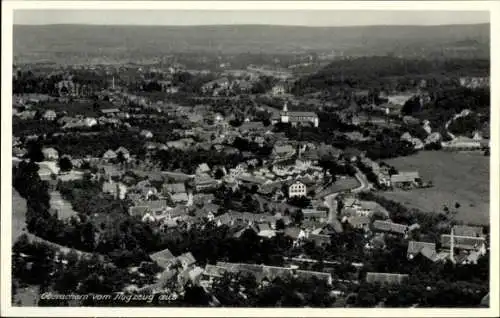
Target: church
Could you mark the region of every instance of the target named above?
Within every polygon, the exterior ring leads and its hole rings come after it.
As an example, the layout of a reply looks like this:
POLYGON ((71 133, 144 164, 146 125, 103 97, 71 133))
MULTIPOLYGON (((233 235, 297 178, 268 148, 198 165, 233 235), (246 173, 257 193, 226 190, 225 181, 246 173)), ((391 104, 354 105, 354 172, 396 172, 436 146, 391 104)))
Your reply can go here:
POLYGON ((282 110, 279 115, 280 116, 275 115, 272 120, 272 123, 275 124, 279 122, 282 123, 289 123, 293 126, 302 125, 307 125, 309 124, 315 127, 319 127, 319 119, 316 113, 312 112, 294 112, 288 111, 288 106, 286 102, 285 103, 282 110))

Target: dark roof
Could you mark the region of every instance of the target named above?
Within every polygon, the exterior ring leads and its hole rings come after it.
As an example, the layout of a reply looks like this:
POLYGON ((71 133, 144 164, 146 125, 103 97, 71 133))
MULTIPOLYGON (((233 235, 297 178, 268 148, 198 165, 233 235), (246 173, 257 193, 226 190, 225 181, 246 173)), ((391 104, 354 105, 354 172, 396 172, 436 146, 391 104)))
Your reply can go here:
POLYGON ((313 277, 320 280, 324 280, 328 282, 332 281, 332 277, 330 273, 321 272, 302 270, 296 270, 296 275, 301 278, 304 279, 309 279, 313 277))
POLYGON ((330 243, 331 240, 330 235, 320 234, 316 234, 310 233, 308 237, 309 240, 313 241, 317 244, 326 243, 330 243))
POLYGON ((264 126, 262 122, 258 121, 256 122, 246 122, 242 123, 240 127, 237 128, 240 130, 251 130, 264 129, 264 126))
POLYGON ((262 178, 250 175, 242 175, 244 174, 237 176, 237 178, 239 181, 256 184, 264 184, 267 180, 264 178, 262 178))
POLYGON ((301 155, 302 157, 303 158, 307 160, 318 160, 320 159, 319 152, 317 149, 309 149, 311 150, 307 150, 301 155))
MULTIPOLYGON (((294 117, 318 117, 316 113, 312 112, 308 112, 292 111, 287 112, 287 113, 291 120, 294 117)), ((281 112, 280 115, 284 115, 286 113, 281 112)))

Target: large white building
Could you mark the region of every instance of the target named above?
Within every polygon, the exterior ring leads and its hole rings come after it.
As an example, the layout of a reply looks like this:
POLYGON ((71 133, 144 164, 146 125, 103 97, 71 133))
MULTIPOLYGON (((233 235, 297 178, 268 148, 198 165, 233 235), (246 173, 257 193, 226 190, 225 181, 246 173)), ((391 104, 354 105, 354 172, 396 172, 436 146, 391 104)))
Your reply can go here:
POLYGON ((301 182, 297 181, 290 185, 288 190, 289 192, 289 197, 302 196, 306 196, 306 194, 307 188, 306 190, 306 185, 301 182))
POLYGON ((283 108, 284 109, 280 112, 279 116, 275 116, 272 120, 273 124, 275 124, 279 122, 284 123, 289 123, 295 126, 299 124, 303 125, 304 124, 310 124, 315 127, 319 127, 319 119, 316 113, 312 112, 289 112, 286 101, 283 108))

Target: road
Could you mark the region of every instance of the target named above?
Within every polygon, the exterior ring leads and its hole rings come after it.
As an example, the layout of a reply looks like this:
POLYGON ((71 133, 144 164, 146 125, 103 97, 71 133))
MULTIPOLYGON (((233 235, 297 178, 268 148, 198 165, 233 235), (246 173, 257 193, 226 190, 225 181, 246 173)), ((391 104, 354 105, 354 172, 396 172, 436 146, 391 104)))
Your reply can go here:
POLYGON ((360 184, 357 188, 351 190, 336 192, 331 193, 324 196, 323 198, 325 205, 329 207, 329 211, 328 220, 331 221, 336 217, 337 211, 337 203, 335 199, 340 193, 348 192, 351 193, 357 193, 363 191, 369 190, 373 187, 369 182, 364 174, 356 167, 356 171, 355 177, 360 184))

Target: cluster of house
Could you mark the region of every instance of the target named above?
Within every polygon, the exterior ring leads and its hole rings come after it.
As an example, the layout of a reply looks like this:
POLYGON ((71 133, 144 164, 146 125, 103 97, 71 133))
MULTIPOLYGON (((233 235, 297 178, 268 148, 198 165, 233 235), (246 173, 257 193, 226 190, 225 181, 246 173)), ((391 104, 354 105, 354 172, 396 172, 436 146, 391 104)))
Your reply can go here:
POLYGON ((409 189, 413 187, 421 187, 425 186, 425 185, 420 176, 418 171, 400 171, 394 174, 390 174, 390 168, 385 165, 383 166, 372 160, 366 157, 360 159, 361 163, 370 168, 374 173, 377 177, 379 184, 389 188, 394 188, 409 189))
POLYGON ((490 85, 490 78, 488 77, 461 77, 459 80, 461 86, 474 89, 479 88, 488 88, 490 85))
MULTIPOLYGON (((298 269, 297 266, 284 267, 239 263, 218 262, 214 265, 209 263, 203 268, 196 265, 196 260, 190 252, 185 253, 175 257, 168 248, 150 255, 151 262, 157 263, 163 270, 157 274, 154 283, 139 287, 136 285, 125 286, 122 292, 143 293, 152 294, 169 292, 169 297, 174 298, 183 294, 185 285, 200 286, 209 292, 215 280, 222 278, 225 273, 243 273, 252 274, 255 278, 258 285, 265 286, 277 278, 281 278, 292 277, 304 279, 317 279, 324 282, 331 287, 333 280, 332 275, 329 273, 298 269)), ((129 268, 129 273, 137 273, 141 276, 145 276, 140 270, 145 264, 144 262, 141 266, 129 268)))
MULTIPOLYGON (((177 256, 174 256, 168 248, 163 250, 149 255, 151 262, 154 262, 163 269, 156 275, 154 283, 145 285, 141 287, 134 285, 126 286, 123 290, 123 292, 134 292, 146 294, 154 294, 164 292, 168 290, 170 293, 170 297, 174 298, 182 294, 185 285, 189 283, 193 285, 199 285, 202 273, 204 272, 203 268, 196 266, 196 260, 190 252, 187 252, 177 256)), ((141 267, 145 265, 143 262, 140 266, 129 268, 129 272, 134 273, 134 272, 139 273, 139 276, 144 276, 144 274, 140 272, 141 267)))
POLYGON ((456 225, 452 227, 450 234, 442 234, 440 242, 441 249, 437 251, 436 243, 430 242, 409 241, 407 255, 409 259, 414 259, 418 254, 434 262, 436 262, 448 260, 456 264, 477 264, 479 258, 485 255, 487 250, 487 243, 486 238, 483 232, 483 228, 478 226, 456 225))
POLYGON ((243 93, 249 93, 251 90, 256 80, 251 80, 235 78, 231 79, 225 76, 204 84, 201 89, 204 94, 209 94, 213 96, 221 96, 229 93, 233 91, 237 91, 243 93))
POLYGON ((55 83, 54 88, 57 93, 59 97, 89 97, 93 95, 97 89, 94 85, 88 85, 73 81, 71 77, 55 83))
POLYGON ((463 136, 457 137, 449 141, 441 143, 443 150, 454 151, 462 151, 483 150, 490 148, 490 142, 488 139, 484 139, 478 134, 480 133, 475 133, 473 138, 465 137, 463 136))
MULTIPOLYGON (((278 215, 274 216, 232 212, 213 218, 217 225, 228 224, 233 228, 239 226, 240 230, 234 230, 234 237, 237 238, 247 231, 253 231, 261 237, 273 237, 277 231, 281 231, 286 236, 293 238, 295 246, 307 241, 311 241, 318 245, 328 244, 331 239, 330 234, 342 231, 342 224, 346 222, 357 228, 364 228, 367 232, 372 234, 365 248, 384 247, 384 240, 386 236, 402 236, 407 238, 411 236, 411 232, 419 228, 417 224, 411 225, 397 224, 387 219, 370 221, 371 216, 375 214, 384 215, 388 212, 376 203, 368 201, 362 201, 355 198, 346 198, 344 207, 341 212, 343 219, 342 223, 336 224, 329 221, 326 213, 318 212, 322 215, 321 225, 313 230, 288 226, 291 222, 289 217, 278 215), (280 219, 287 225, 284 230, 271 225, 280 219)), ((297 266, 282 267, 257 264, 219 262, 215 264, 208 264, 203 268, 196 265, 196 261, 190 252, 175 257, 167 249, 150 255, 150 259, 164 269, 157 275, 155 283, 139 288, 135 286, 126 287, 127 291, 160 293, 168 290, 177 294, 187 283, 203 287, 208 292, 216 279, 220 278, 226 273, 249 273, 253 275, 259 285, 264 286, 278 277, 314 278, 323 281, 331 287, 333 278, 331 273, 306 270, 302 270, 297 266), (172 291, 173 285, 176 290, 172 291)), ((451 235, 443 234, 440 242, 441 250, 437 252, 436 243, 408 240, 407 258, 411 260, 420 255, 434 262, 449 260, 457 264, 476 263, 480 257, 486 253, 486 240, 481 227, 457 225, 452 228, 451 235)), ((409 279, 409 274, 399 273, 367 272, 365 280, 370 283, 393 284, 402 284, 409 279)), ((304 210, 304 215, 319 215, 317 211, 310 211, 304 210)), ((357 268, 364 265, 356 264, 357 268)))
POLYGON ((294 77, 293 76, 293 75, 289 70, 281 69, 274 67, 262 66, 251 65, 247 66, 247 71, 257 74, 260 76, 268 76, 277 78, 281 80, 288 80, 294 77))
POLYGON ((202 275, 202 280, 200 281, 200 285, 206 288, 210 288, 215 280, 215 279, 220 278, 226 273, 246 273, 251 274, 255 277, 257 284, 265 286, 277 278, 296 277, 294 278, 309 279, 314 278, 324 282, 331 286, 333 279, 330 273, 305 270, 301 270, 295 267, 282 267, 252 264, 239 263, 217 262, 215 265, 207 264, 202 275))
POLYGON ((116 169, 111 165, 102 165, 100 169, 105 170, 102 176, 107 178, 102 185, 102 191, 111 195, 117 199, 126 199, 130 200, 132 204, 129 208, 129 215, 138 217, 145 222, 159 222, 160 226, 174 227, 177 226, 177 220, 181 220, 188 216, 188 209, 193 203, 193 195, 186 188, 185 183, 174 179, 169 176, 153 172, 151 173, 142 173, 142 171, 132 169, 134 176, 129 175, 120 170, 116 169))

